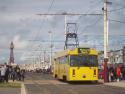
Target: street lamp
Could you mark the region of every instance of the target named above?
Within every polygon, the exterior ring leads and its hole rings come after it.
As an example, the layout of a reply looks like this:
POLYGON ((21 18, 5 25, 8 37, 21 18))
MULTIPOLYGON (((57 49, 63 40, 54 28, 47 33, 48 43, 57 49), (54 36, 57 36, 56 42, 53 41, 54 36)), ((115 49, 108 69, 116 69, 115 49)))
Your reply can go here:
POLYGON ((50 31, 48 32, 50 36, 50 62, 49 67, 51 70, 52 60, 52 32, 50 31))
POLYGON ((108 47, 108 22, 107 9, 107 4, 111 4, 111 2, 107 2, 107 0, 104 0, 104 9, 103 7, 104 15, 104 82, 108 82, 108 65, 107 67, 108 59, 107 51, 108 47))

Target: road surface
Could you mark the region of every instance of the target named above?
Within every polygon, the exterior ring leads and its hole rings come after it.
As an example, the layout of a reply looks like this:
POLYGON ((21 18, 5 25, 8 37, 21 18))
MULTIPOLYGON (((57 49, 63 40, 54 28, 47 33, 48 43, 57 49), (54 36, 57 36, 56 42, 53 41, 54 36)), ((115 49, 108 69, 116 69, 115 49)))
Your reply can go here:
POLYGON ((108 86, 101 84, 94 84, 89 82, 85 83, 86 82, 74 83, 69 83, 57 80, 53 78, 50 74, 34 73, 28 73, 26 77, 25 84, 26 89, 27 93, 28 94, 125 94, 125 88, 121 88, 117 87, 108 86))

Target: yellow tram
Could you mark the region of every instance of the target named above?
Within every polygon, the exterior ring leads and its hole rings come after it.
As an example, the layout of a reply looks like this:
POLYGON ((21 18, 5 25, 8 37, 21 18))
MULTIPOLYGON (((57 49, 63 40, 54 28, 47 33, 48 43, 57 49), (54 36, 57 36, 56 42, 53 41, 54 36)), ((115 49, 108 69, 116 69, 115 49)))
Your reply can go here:
POLYGON ((53 71, 53 75, 55 78, 64 80, 69 81, 98 81, 98 54, 96 50, 92 48, 76 48, 72 50, 65 50, 61 52, 55 54, 54 60, 53 71))

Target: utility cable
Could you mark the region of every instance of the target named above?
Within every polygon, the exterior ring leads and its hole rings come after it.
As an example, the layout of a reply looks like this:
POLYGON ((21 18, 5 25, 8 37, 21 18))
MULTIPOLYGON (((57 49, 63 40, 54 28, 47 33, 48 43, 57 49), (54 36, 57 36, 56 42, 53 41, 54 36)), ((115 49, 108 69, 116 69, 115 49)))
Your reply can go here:
POLYGON ((52 1, 49 8, 48 9, 47 13, 49 13, 49 12, 51 9, 55 1, 56 0, 52 0, 52 1))
POLYGON ((125 21, 122 21, 111 19, 108 20, 111 21, 120 23, 124 23, 125 25, 125 21))
MULTIPOLYGON (((86 13, 90 12, 90 10, 94 9, 91 7, 93 7, 99 3, 103 1, 101 0, 99 0, 99 1, 91 6, 86 12, 86 13)), ((78 23, 78 22, 81 18, 83 15, 82 15, 77 19, 76 23, 78 23)), ((92 2, 96 1, 94 0, 92 1, 90 2, 92 2)))
POLYGON ((83 29, 81 33, 77 34, 79 35, 83 34, 83 30, 84 32, 87 28, 91 28, 92 26, 97 24, 102 18, 101 16, 99 19, 98 19, 93 23, 88 25, 83 29))
POLYGON ((117 9, 114 9, 107 12, 111 12, 109 13, 114 12, 125 9, 125 6, 117 9))
MULTIPOLYGON (((55 0, 52 0, 48 9, 47 8, 47 13, 49 13, 53 5, 55 0)), ((36 35, 34 39, 36 40, 36 39, 39 34, 40 30, 39 30, 36 35)), ((44 23, 45 19, 43 21, 42 19, 42 24, 44 23)), ((47 15, 44 15, 44 19, 46 16, 47 15)), ((43 25, 40 27, 42 28, 43 26, 43 25)))

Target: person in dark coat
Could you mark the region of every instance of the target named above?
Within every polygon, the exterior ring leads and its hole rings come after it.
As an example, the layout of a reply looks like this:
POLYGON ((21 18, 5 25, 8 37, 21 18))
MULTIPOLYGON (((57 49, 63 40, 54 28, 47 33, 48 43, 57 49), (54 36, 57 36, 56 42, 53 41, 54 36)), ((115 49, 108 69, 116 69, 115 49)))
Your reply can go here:
POLYGON ((115 71, 112 64, 110 64, 109 68, 108 72, 109 71, 110 80, 113 81, 114 81, 114 73, 115 71))
POLYGON ((8 83, 9 71, 9 66, 7 64, 6 67, 5 78, 6 83, 8 83))
POLYGON ((2 82, 1 71, 1 65, 0 68, 0 84, 2 82))
POLYGON ((25 71, 23 70, 20 71, 21 79, 23 82, 25 77, 25 75, 24 77, 25 71))
POLYGON ((13 83, 15 81, 16 77, 16 69, 14 68, 12 68, 12 72, 11 72, 13 83))
POLYGON ((125 79, 124 78, 124 65, 121 65, 120 69, 121 71, 121 80, 125 79))
POLYGON ((21 80, 20 69, 18 65, 16 68, 17 78, 17 80, 21 81, 19 80, 21 80))

